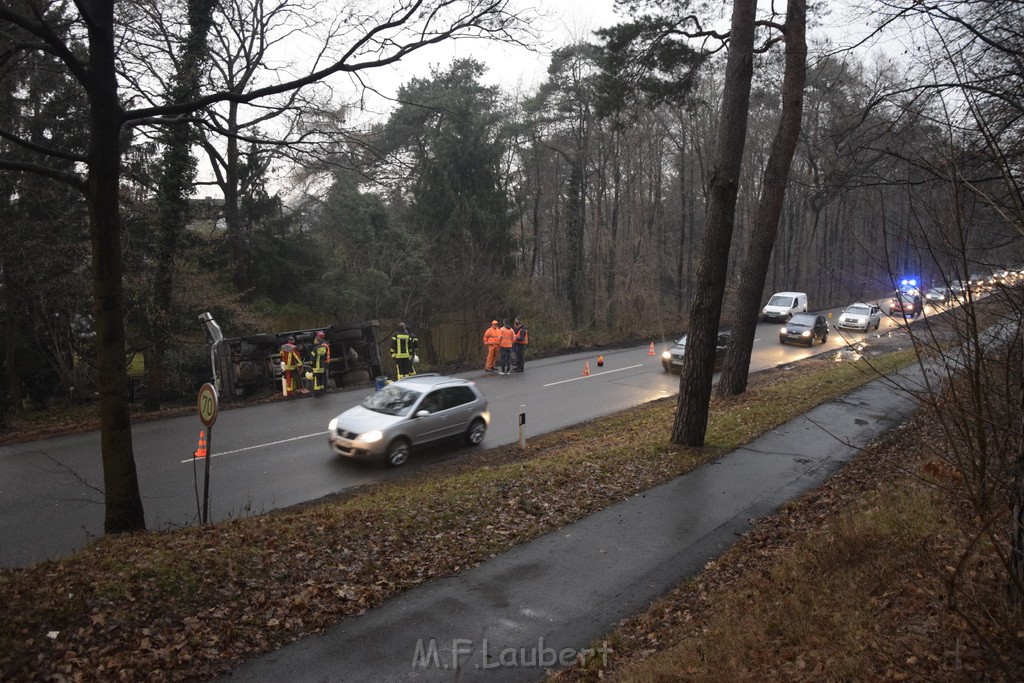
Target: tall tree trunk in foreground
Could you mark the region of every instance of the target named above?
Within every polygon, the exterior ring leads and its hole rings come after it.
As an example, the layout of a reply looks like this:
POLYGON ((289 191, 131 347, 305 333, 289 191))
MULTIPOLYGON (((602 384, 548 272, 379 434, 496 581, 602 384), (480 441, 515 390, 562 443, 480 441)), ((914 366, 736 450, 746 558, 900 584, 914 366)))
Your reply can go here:
POLYGON ((123 270, 119 191, 122 113, 119 102, 115 63, 113 3, 97 1, 82 4, 89 19, 90 123, 87 189, 96 339, 97 375, 105 498, 106 502, 104 528, 107 533, 145 529, 145 521, 133 453, 131 427, 127 396, 127 371, 125 353, 123 270))
POLYGON ((736 0, 733 6, 729 50, 718 131, 715 164, 711 173, 707 211, 696 284, 691 300, 687 347, 680 379, 680 389, 672 437, 674 443, 685 446, 703 446, 706 433, 718 329, 724 290, 748 117, 750 91, 753 69, 753 47, 757 0, 736 0))
POLYGON ((761 193, 744 265, 740 270, 741 278, 736 300, 735 320, 732 327, 732 335, 717 390, 720 396, 736 395, 745 392, 753 343, 757 325, 762 294, 776 237, 792 163, 801 128, 804 86, 806 79, 806 0, 789 0, 785 25, 785 72, 782 88, 782 115, 763 175, 761 193))

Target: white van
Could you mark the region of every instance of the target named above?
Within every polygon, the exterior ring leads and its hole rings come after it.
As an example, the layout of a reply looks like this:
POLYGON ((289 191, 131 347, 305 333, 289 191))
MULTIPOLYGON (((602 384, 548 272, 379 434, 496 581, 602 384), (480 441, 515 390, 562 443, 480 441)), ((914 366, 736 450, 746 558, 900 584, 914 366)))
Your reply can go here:
POLYGON ((795 313, 807 312, 807 294, 799 292, 779 292, 772 296, 762 311, 762 319, 766 322, 787 322, 795 313))

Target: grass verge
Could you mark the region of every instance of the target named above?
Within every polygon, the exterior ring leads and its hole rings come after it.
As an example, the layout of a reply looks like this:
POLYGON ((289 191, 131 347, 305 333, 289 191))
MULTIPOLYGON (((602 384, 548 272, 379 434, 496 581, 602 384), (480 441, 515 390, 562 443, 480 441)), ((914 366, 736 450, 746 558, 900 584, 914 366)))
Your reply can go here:
POLYGON ((914 352, 906 350, 867 363, 816 361, 757 375, 743 396, 713 402, 706 448, 682 449, 668 444, 676 401, 667 399, 534 439, 525 451, 512 446, 485 451, 359 491, 339 500, 207 527, 104 538, 66 559, 0 573, 0 591, 6 597, 0 611, 0 679, 9 680, 67 677, 174 680, 212 677, 233 669, 240 661, 364 611, 428 579, 452 574, 688 471, 827 400, 840 396, 876 377, 879 365, 891 370, 914 362, 914 352))

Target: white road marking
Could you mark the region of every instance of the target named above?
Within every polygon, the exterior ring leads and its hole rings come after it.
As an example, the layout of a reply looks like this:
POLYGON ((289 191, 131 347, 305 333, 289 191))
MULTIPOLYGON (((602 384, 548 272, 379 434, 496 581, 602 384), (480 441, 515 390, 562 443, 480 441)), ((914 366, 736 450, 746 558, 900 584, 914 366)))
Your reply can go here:
MULTIPOLYGON (((265 447, 272 446, 295 441, 315 437, 325 437, 327 432, 324 430, 317 433, 290 438, 277 441, 254 445, 227 451, 216 453, 207 457, 217 457, 265 447)), ((196 460, 202 460, 202 458, 193 458, 195 457, 179 461, 183 464, 192 462, 196 460)))
POLYGON ((585 379, 588 377, 593 377, 616 372, 643 367, 643 363, 635 365, 606 371, 559 381, 543 385, 544 388, 564 383, 585 379))

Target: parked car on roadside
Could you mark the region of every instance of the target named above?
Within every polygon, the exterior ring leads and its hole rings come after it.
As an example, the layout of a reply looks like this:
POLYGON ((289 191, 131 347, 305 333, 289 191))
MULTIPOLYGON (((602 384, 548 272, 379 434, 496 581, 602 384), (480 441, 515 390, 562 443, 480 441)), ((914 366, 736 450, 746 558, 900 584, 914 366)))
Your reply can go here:
POLYGON ((926 291, 924 297, 928 303, 937 304, 943 304, 948 303, 952 297, 951 289, 943 286, 941 287, 933 287, 926 291))
POLYGON ((807 294, 800 292, 780 292, 773 295, 762 310, 762 320, 766 322, 786 322, 795 314, 807 311, 807 294))
POLYGON ((797 342, 812 346, 817 339, 824 343, 828 340, 828 323, 823 315, 801 313, 793 316, 780 331, 779 337, 780 343, 797 342))
MULTIPOLYGON (((663 352, 662 357, 662 365, 666 372, 680 372, 685 354, 687 342, 687 335, 684 335, 670 348, 663 352)), ((718 333, 716 346, 714 367, 715 371, 720 370, 725 357, 730 339, 730 332, 726 331, 722 331, 718 333)))
POLYGON ((329 444, 335 453, 349 458, 382 458, 387 465, 398 466, 406 462, 412 449, 428 443, 461 438, 471 445, 479 444, 483 440, 490 421, 488 402, 474 382, 465 379, 434 374, 424 374, 410 377, 389 384, 364 399, 360 405, 345 411, 330 421, 327 435, 329 444))
POLYGON ((870 329, 878 329, 880 325, 881 315, 880 305, 860 302, 849 305, 840 315, 836 325, 838 329, 862 331, 866 332, 870 329))
POLYGON ((915 292, 900 293, 892 299, 889 308, 889 316, 900 315, 905 318, 918 316, 922 311, 922 299, 919 293, 915 292))

